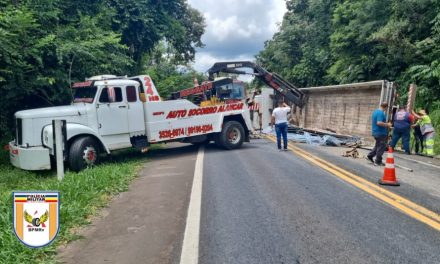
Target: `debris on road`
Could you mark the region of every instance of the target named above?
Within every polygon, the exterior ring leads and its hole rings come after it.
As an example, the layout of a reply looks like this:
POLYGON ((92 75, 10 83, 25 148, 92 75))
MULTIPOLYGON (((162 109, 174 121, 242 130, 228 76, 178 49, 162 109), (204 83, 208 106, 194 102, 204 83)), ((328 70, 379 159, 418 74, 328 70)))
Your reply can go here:
POLYGON ((347 144, 347 147, 351 147, 353 149, 347 150, 344 154, 343 152, 342 156, 347 157, 352 157, 356 159, 359 158, 359 153, 357 149, 360 145, 361 144, 355 143, 351 143, 347 144))
MULTIPOLYGON (((353 136, 337 134, 332 132, 316 129, 306 129, 295 126, 289 125, 287 134, 288 140, 300 143, 306 143, 312 145, 340 146, 347 146, 351 147, 354 143, 355 144, 361 145, 362 141, 361 138, 353 136)), ((276 135, 275 130, 270 127, 267 127, 261 131, 263 134, 267 134, 276 135)))
POLYGON ((255 132, 250 133, 249 137, 251 138, 249 139, 260 139, 262 138, 262 134, 261 132, 257 132, 253 131, 255 132))
POLYGON ((413 169, 406 167, 396 164, 395 163, 395 167, 400 168, 406 170, 410 172, 413 172, 413 169))

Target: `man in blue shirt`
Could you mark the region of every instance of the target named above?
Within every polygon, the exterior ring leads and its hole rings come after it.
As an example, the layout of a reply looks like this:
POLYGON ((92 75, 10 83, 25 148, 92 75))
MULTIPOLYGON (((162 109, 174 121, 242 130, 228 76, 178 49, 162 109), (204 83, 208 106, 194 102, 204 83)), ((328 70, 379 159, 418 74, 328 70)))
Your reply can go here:
POLYGON ((372 135, 375 139, 375 145, 372 151, 367 155, 367 159, 374 163, 376 165, 383 166, 382 159, 383 154, 386 148, 388 133, 388 128, 391 127, 391 123, 386 123, 386 116, 385 112, 388 107, 388 103, 385 102, 380 105, 380 108, 373 111, 372 116, 372 135))

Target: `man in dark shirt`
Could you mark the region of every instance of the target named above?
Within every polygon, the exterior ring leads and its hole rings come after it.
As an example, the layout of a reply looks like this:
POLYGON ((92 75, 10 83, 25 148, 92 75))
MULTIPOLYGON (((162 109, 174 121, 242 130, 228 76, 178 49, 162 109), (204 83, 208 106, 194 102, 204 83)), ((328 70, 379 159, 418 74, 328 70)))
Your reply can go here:
POLYGON ((416 155, 418 155, 422 154, 424 150, 423 135, 421 131, 420 124, 417 123, 411 126, 414 128, 414 133, 415 151, 416 155))
POLYGON ((388 128, 391 127, 391 123, 386 123, 386 117, 385 112, 388 107, 388 103, 385 102, 380 105, 380 108, 373 111, 372 116, 372 135, 375 139, 375 145, 372 151, 367 155, 367 159, 374 163, 376 165, 384 165, 382 162, 382 157, 384 152, 386 148, 388 133, 388 128))

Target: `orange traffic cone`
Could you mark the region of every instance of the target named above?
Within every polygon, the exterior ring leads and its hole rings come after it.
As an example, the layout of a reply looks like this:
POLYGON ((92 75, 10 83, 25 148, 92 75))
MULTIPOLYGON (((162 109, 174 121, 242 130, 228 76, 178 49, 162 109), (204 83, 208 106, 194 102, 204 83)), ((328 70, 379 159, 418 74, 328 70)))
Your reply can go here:
POLYGON ((383 178, 379 180, 379 184, 384 185, 396 186, 400 186, 400 184, 397 180, 396 177, 394 161, 393 154, 393 150, 390 146, 389 148, 385 166, 383 178))

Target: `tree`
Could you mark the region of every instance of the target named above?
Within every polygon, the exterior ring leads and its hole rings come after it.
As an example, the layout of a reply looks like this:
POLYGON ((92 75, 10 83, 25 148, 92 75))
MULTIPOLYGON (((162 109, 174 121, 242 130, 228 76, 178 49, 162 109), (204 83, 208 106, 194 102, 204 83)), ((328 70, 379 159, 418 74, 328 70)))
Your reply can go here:
POLYGON ((312 86, 324 84, 325 80, 326 70, 331 63, 330 42, 332 12, 336 6, 335 1, 325 0, 290 0, 286 2, 288 11, 285 15, 279 31, 274 35, 273 39, 265 43, 265 49, 257 55, 257 61, 265 66, 270 70, 279 73, 290 81, 298 86, 312 86))
POLYGON ((142 59, 144 54, 151 51, 160 40, 166 39, 169 44, 173 46, 177 57, 186 62, 194 59, 195 47, 202 47, 201 37, 204 32, 205 23, 201 13, 192 8, 183 0, 152 1, 126 0, 112 0, 111 4, 117 12, 113 18, 113 29, 122 33, 122 42, 129 47, 130 54, 135 63, 135 67, 132 72, 137 73, 142 69, 143 63, 142 59))
POLYGON ((194 79, 198 79, 199 84, 208 79, 204 75, 196 71, 188 64, 184 64, 180 65, 176 62, 175 53, 166 41, 161 41, 149 54, 145 56, 144 60, 148 62, 146 64, 147 66, 145 71, 154 81, 160 95, 164 98, 168 98, 171 94, 173 92, 194 86, 194 79))
POLYGON ((398 81, 403 92, 402 101, 406 99, 406 89, 412 81, 419 85, 418 105, 430 105, 439 100, 439 51, 438 44, 440 40, 439 25, 440 0, 343 0, 337 1, 315 0, 286 0, 288 11, 285 15, 279 31, 265 44, 265 48, 257 56, 257 60, 271 70, 279 73, 298 86, 312 86, 326 84, 345 83, 383 79, 398 81))
POLYGON ((174 63, 185 64, 194 58, 195 48, 203 45, 200 39, 205 26, 203 17, 198 11, 190 7, 185 0, 172 1, 138 0, 85 1, 75 0, 36 0, 10 1, 0 0, 0 75, 0 137, 9 139, 13 126, 13 113, 18 110, 69 103, 71 95, 69 88, 72 82, 81 81, 93 75, 108 73, 123 75, 145 73, 147 60, 143 60, 160 41, 167 41, 169 49, 167 53, 173 53, 174 63))

